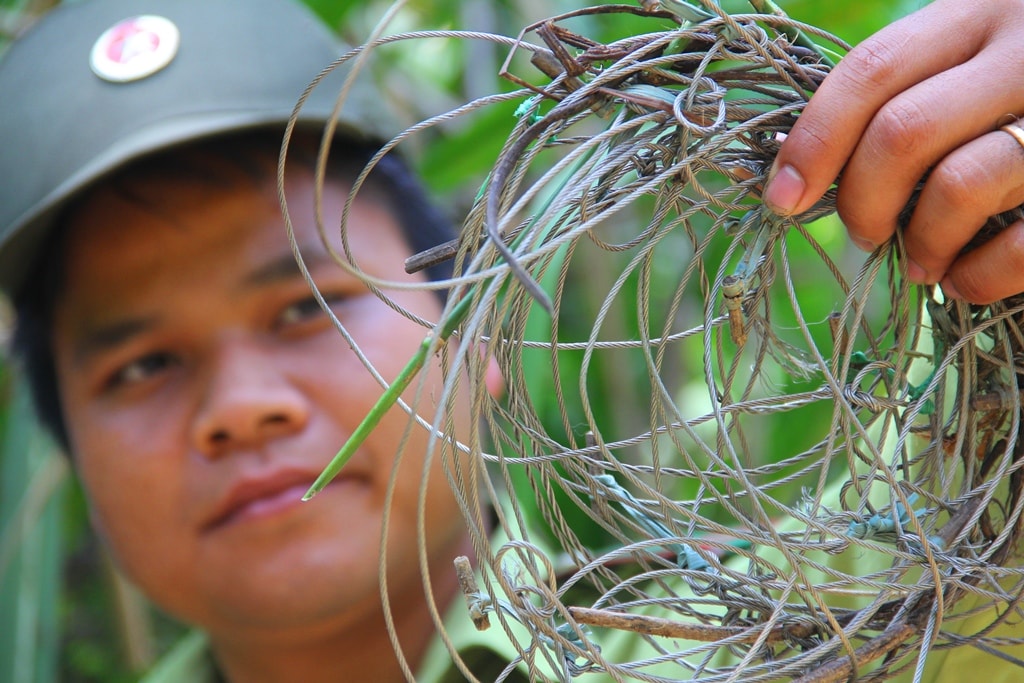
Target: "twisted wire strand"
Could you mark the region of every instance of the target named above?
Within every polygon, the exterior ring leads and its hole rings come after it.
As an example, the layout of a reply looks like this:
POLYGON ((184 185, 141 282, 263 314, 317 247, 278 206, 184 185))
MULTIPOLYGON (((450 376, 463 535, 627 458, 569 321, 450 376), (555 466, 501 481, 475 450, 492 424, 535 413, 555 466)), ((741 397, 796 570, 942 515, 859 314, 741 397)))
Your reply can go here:
MULTIPOLYGON (((1023 640, 1004 628, 1020 621, 1024 574, 1017 549, 1024 516, 1020 430, 1024 299, 1016 297, 984 307, 943 301, 937 290, 908 284, 899 238, 862 260, 837 254, 810 224, 835 213, 834 191, 797 219, 779 219, 757 199, 779 141, 830 67, 820 56, 790 38, 796 32, 848 49, 828 33, 778 15, 728 15, 709 3, 707 19, 663 31, 665 11, 641 2, 659 22, 653 31, 602 45, 561 27, 562 16, 543 23, 547 46, 490 35, 482 38, 561 61, 547 84, 523 86, 521 114, 463 226, 451 282, 446 317, 471 302, 450 343, 434 346, 446 373, 439 411, 419 415, 470 528, 480 582, 478 599, 519 653, 501 678, 522 664, 534 680, 568 680, 591 670, 623 681, 798 681, 884 680, 909 671, 919 680, 934 652, 973 646, 1017 664, 1023 640), (466 395, 477 424, 457 442, 448 436, 454 410, 464 410, 466 395), (500 368, 506 394, 495 399, 483 387, 489 361, 500 368), (548 303, 536 299, 531 282, 542 284, 548 303)), ((486 97, 399 134, 386 151, 430 126, 499 101, 486 97)), ((336 257, 384 298, 392 285, 364 275, 348 251, 336 257)), ((1024 215, 1020 208, 991 219, 980 240, 1024 215)), ((375 41, 363 49, 441 35, 423 32, 375 41)), ((480 39, 478 34, 448 32, 449 39, 480 39)), ((590 14, 625 12, 609 5, 590 14)))

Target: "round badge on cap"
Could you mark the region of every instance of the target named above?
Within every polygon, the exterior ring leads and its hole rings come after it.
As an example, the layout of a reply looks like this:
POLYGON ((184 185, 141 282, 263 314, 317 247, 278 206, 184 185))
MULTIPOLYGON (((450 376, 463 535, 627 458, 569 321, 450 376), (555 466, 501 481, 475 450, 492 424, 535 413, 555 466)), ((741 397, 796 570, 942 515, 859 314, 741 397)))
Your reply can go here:
POLYGON ((145 78, 161 70, 172 61, 178 50, 180 35, 177 27, 168 18, 152 15, 143 15, 122 20, 104 32, 97 40, 92 49, 90 60, 92 70, 99 77, 112 82, 127 82, 145 78))

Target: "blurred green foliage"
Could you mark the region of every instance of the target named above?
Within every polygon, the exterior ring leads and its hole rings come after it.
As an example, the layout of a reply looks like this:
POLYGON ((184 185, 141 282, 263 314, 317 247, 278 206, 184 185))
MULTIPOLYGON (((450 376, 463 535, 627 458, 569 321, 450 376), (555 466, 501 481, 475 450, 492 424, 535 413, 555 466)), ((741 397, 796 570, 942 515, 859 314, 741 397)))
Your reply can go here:
POLYGON ((64 500, 62 493, 67 480, 67 465, 41 435, 34 423, 26 393, 15 389, 9 373, 4 372, 0 394, 3 408, 0 417, 0 570, 0 631, 7 635, 0 638, 0 680, 16 683, 40 683, 56 680, 61 632, 61 571, 66 545, 63 522, 64 500))
MULTIPOLYGON (((129 681, 180 633, 180 627, 151 612, 132 590, 116 580, 94 537, 89 533, 84 496, 68 474, 68 466, 34 425, 26 397, 0 357, 0 681, 15 683, 47 683, 51 681, 129 681)), ((480 41, 424 41, 412 49, 386 51, 376 68, 381 92, 407 125, 482 94, 512 87, 496 76, 506 51, 480 41)), ((514 104, 493 108, 413 142, 414 160, 443 204, 456 216, 468 206, 512 125, 514 104)), ((411 0, 390 30, 457 28, 504 33, 559 12, 581 6, 582 2, 531 0, 411 0)), ((825 2, 818 0, 776 0, 793 17, 829 30, 852 44, 924 4, 924 0, 868 0, 825 2)), ((305 0, 326 23, 352 44, 361 42, 386 12, 391 2, 376 0, 358 3, 333 0, 305 0)), ((623 382, 647 382, 644 376, 619 367, 598 367, 591 370, 593 392, 610 398, 596 407, 601 421, 610 425, 636 419, 610 402, 623 382)), ((57 0, 0 0, 0 49, 51 5, 57 0)), ((841 226, 833 220, 817 228, 816 236, 840 258, 845 244, 841 226)), ((772 439, 798 439, 813 432, 796 423, 765 427, 766 451, 770 453, 772 439)), ((539 372, 537 386, 558 382, 574 386, 579 359, 566 358, 559 379, 539 372)), ((595 38, 630 31, 630 17, 612 27, 589 23, 585 32, 595 38)), ((819 301, 807 300, 807 306, 827 312, 834 303, 833 294, 822 289, 819 301)), ((814 409, 795 415, 805 426, 816 419, 814 409)), ((582 333, 566 321, 561 333, 578 339, 582 333)), ((742 0, 722 0, 732 11, 746 11, 742 0)), ((587 278, 610 278, 611 272, 587 272, 587 278)), ((9 327, 0 315, 0 340, 9 327)), ((587 309, 597 304, 583 300, 577 304, 587 309)))

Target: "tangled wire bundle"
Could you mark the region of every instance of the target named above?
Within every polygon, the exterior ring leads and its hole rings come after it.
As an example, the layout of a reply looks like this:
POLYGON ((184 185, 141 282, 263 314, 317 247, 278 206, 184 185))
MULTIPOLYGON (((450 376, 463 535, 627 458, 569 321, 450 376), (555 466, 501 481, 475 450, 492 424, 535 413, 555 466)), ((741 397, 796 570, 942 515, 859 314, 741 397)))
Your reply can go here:
MULTIPOLYGON (((462 559, 457 564, 472 617, 482 627, 495 618, 520 655, 505 671, 526 665, 534 678, 568 679, 597 671, 617 680, 874 681, 920 676, 945 649, 978 648, 1018 663, 1024 637, 1008 638, 1006 626, 1020 622, 1024 572, 1015 553, 1022 525, 1021 367, 1024 297, 978 306, 942 301, 939 291, 907 283, 898 242, 843 270, 802 224, 834 213, 834 193, 797 219, 779 218, 760 205, 758 195, 780 140, 830 67, 808 36, 845 50, 841 40, 779 14, 728 15, 709 2, 700 8, 665 0, 635 6, 599 6, 578 14, 632 13, 651 17, 662 30, 603 45, 567 29, 568 14, 535 25, 538 44, 514 41, 550 79, 544 86, 521 82, 519 119, 466 222, 455 255, 457 273, 444 317, 427 340, 446 365, 445 404, 450 411, 467 375, 477 430, 456 444, 444 436, 449 415, 432 416, 436 457, 443 457, 473 533, 479 583, 462 559), (487 361, 481 346, 496 360, 508 390, 499 400, 483 388, 487 361), (622 409, 609 414, 595 398, 611 390, 622 409), (768 438, 771 426, 793 431, 789 439, 768 438), (571 295, 586 288, 593 307, 571 295)), ((978 239, 1022 216, 1020 209, 992 219, 978 239)), ((437 254, 413 258, 414 269, 437 254)))

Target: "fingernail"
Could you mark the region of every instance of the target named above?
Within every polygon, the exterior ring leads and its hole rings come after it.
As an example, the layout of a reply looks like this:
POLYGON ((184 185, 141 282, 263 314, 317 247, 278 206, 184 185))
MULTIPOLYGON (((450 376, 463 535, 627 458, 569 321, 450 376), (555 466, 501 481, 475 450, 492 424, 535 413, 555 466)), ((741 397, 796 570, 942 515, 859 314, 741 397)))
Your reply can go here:
POLYGON ((950 300, 960 300, 964 298, 948 276, 941 281, 941 287, 945 299, 950 300))
MULTIPOLYGON (((856 236, 851 235, 850 238, 853 243, 861 250, 869 253, 874 251, 877 247, 877 245, 866 239, 856 236)), ((908 271, 910 270, 910 266, 908 266, 908 271)))
POLYGON ((907 276, 910 281, 916 284, 925 284, 927 281, 927 272, 917 263, 912 259, 908 259, 907 266, 907 276))
POLYGON ((789 215, 793 213, 798 205, 806 189, 805 181, 795 168, 787 164, 771 170, 766 188, 762 198, 772 211, 781 215, 789 215))

